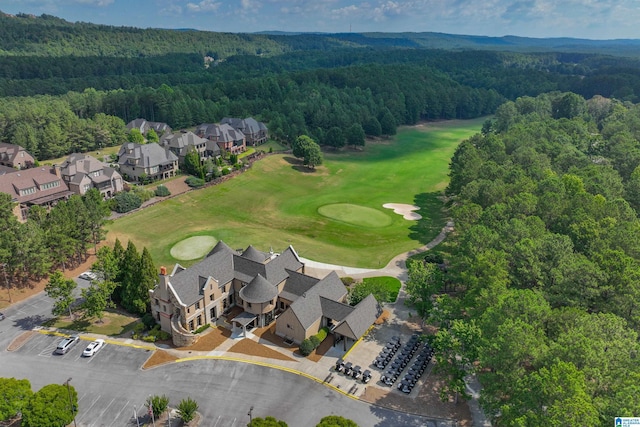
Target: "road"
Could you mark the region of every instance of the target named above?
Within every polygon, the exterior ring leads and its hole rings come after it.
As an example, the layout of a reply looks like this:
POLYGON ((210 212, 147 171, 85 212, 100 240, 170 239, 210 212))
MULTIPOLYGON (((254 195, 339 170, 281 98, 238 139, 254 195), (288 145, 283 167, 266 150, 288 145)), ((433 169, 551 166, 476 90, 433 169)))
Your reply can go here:
POLYGON ((426 419, 378 407, 346 396, 311 380, 292 373, 246 363, 220 360, 198 360, 166 365, 143 371, 141 367, 151 353, 147 350, 109 344, 92 358, 82 358, 81 353, 88 341, 82 341, 66 355, 59 356, 52 354, 60 338, 37 333, 19 349, 12 352, 6 351, 8 344, 15 338, 51 317, 51 300, 42 293, 6 309, 7 320, 0 322, 0 377, 28 378, 35 391, 50 383, 63 384, 69 377, 78 394, 79 402, 77 425, 85 427, 134 425, 134 408, 141 417, 146 413, 143 405, 149 395, 166 395, 173 406, 189 396, 198 402, 203 419, 202 426, 244 427, 249 421, 248 410, 253 406, 252 417, 275 416, 292 426, 315 426, 324 415, 337 414, 352 419, 362 427, 449 426, 447 422, 437 424, 426 419))

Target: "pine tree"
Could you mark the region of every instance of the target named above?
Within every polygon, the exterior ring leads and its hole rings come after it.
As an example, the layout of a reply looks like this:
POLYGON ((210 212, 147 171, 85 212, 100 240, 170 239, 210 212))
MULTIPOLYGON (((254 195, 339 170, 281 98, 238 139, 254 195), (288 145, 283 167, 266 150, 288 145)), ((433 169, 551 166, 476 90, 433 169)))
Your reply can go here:
POLYGON ((125 309, 131 312, 137 312, 135 304, 135 300, 137 299, 137 291, 139 274, 138 271, 140 264, 140 257, 134 244, 130 241, 129 241, 120 263, 119 267, 121 274, 120 291, 121 303, 125 309))

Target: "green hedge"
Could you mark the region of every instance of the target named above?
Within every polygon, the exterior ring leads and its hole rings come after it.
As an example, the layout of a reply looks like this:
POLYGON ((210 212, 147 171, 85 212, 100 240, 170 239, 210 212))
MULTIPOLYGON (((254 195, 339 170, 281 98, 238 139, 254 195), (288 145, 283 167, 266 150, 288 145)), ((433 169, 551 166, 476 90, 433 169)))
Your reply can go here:
POLYGON ((193 333, 196 334, 200 333, 204 331, 210 327, 212 325, 208 324, 205 324, 196 329, 193 333))
POLYGON ((302 341, 299 348, 300 352, 303 356, 307 356, 323 342, 327 337, 329 332, 329 328, 323 327, 317 334, 312 336, 309 338, 302 341))

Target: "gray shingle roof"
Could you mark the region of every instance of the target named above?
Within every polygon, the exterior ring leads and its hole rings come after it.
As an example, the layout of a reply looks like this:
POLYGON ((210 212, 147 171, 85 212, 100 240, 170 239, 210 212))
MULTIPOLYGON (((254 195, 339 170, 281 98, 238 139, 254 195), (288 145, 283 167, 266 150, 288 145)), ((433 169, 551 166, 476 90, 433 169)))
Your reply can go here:
POLYGON ((355 340, 359 339, 375 321, 381 313, 381 309, 374 296, 370 294, 355 306, 352 312, 347 315, 341 323, 332 329, 337 333, 355 340))
POLYGON ((343 299, 347 292, 346 288, 335 272, 331 272, 324 278, 320 280, 312 287, 291 304, 290 308, 294 313, 305 329, 309 327, 322 316, 322 308, 320 296, 336 301, 343 299))
POLYGON ((241 257, 246 258, 252 260, 256 262, 264 263, 269 257, 269 254, 260 251, 251 245, 244 250, 241 257))
POLYGON ((250 283, 241 289, 239 293, 241 298, 246 302, 259 304, 260 303, 265 303, 273 300, 277 297, 278 293, 277 287, 272 284, 261 275, 259 273, 250 283))
POLYGON ((157 166, 175 162, 179 159, 175 154, 155 143, 140 144, 129 142, 124 144, 123 145, 118 154, 118 163, 122 165, 127 164, 127 160, 131 158, 140 160, 135 166, 146 167, 157 166))

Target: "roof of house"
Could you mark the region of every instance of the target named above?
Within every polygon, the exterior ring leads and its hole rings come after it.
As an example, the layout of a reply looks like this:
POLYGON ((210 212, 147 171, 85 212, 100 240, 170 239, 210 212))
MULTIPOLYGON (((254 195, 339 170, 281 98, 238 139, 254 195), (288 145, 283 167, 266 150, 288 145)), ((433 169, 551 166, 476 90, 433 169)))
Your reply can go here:
MULTIPOLYGON (((244 256, 231 248, 220 240, 202 261, 186 269, 174 269, 170 282, 181 300, 189 306, 199 300, 201 296, 203 282, 201 278, 213 278, 221 286, 231 282, 234 278, 244 283, 250 284, 259 276, 277 290, 277 285, 288 277, 287 269, 292 270, 298 269, 302 266, 292 249, 286 250, 281 254, 267 260, 259 262, 244 256)), ((260 283, 257 289, 261 289, 260 283)))
POLYGON ((245 134, 256 134, 267 129, 264 123, 258 121, 251 117, 245 119, 225 117, 221 121, 222 124, 228 124, 234 128, 241 131, 245 134))
POLYGON ((234 128, 228 124, 201 124, 196 129, 196 133, 205 138, 214 140, 218 142, 231 142, 244 140, 245 136, 243 132, 234 128))
POLYGON ((198 136, 190 131, 173 134, 168 134, 163 136, 160 141, 161 145, 169 148, 176 152, 181 156, 184 156, 188 153, 189 147, 195 147, 199 145, 206 145, 207 140, 198 136))
POLYGON ((330 273, 324 278, 318 281, 317 283, 291 303, 290 308, 305 329, 308 328, 323 315, 321 300, 321 296, 336 301, 343 299, 347 293, 347 289, 334 271, 330 273))
POLYGON ((246 302, 259 304, 269 302, 275 299, 278 295, 278 288, 267 280, 262 275, 258 274, 252 281, 241 289, 239 293, 241 298, 246 302))
POLYGON ((139 130, 142 134, 146 134, 150 129, 154 129, 155 132, 160 133, 164 133, 171 132, 171 128, 165 123, 161 122, 152 122, 142 118, 138 118, 129 122, 126 126, 129 130, 135 128, 139 130))
POLYGON ((86 178, 95 183, 103 183, 121 175, 112 168, 103 163, 91 156, 85 154, 73 153, 60 166, 61 176, 68 177, 70 183, 78 184, 82 183, 86 178), (94 176, 94 172, 102 171, 98 176, 94 176))
POLYGON ((332 331, 355 340, 359 339, 376 320, 380 316, 382 311, 380 306, 375 298, 371 293, 353 308, 353 310, 344 317, 341 322, 334 327, 332 331))
POLYGON ((10 195, 14 201, 21 203, 39 204, 54 200, 67 197, 72 194, 67 185, 55 172, 55 168, 47 166, 21 170, 16 172, 0 176, 0 192, 6 193, 10 195))
POLYGON ((18 172, 20 170, 9 166, 0 165, 0 175, 4 175, 10 173, 18 172))
POLYGON ((4 143, 0 143, 0 161, 7 163, 15 163, 16 158, 18 157, 20 153, 25 153, 22 155, 27 155, 29 160, 34 158, 28 153, 26 151, 22 146, 14 144, 4 143))
POLYGON ((156 166, 170 163, 177 162, 178 158, 175 154, 156 143, 140 144, 128 142, 123 144, 118 153, 118 163, 122 165, 127 164, 128 159, 132 158, 140 161, 135 166, 147 167, 156 166))

